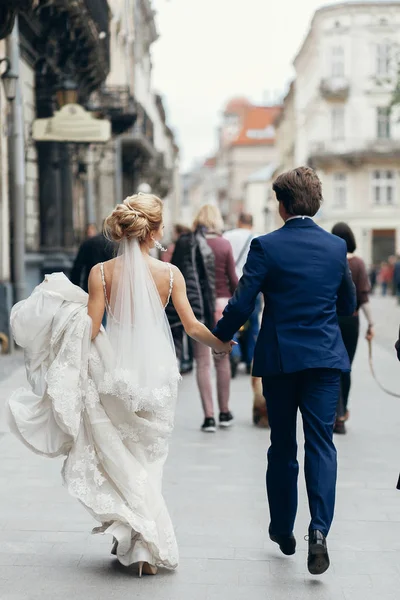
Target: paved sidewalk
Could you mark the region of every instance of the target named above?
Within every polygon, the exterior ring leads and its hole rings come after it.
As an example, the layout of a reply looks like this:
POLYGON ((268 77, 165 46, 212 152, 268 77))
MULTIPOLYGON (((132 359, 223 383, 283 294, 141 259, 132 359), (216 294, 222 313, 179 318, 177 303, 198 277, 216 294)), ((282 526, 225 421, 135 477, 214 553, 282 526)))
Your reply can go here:
POLYGON ((10 354, 4 355, 0 355, 0 386, 3 381, 9 378, 11 374, 23 364, 23 354, 22 350, 15 350, 10 354))
MULTIPOLYGON (((254 429, 250 424, 251 402, 248 377, 241 375, 232 383, 233 409, 237 418, 236 426, 230 431, 218 431, 215 435, 200 433, 201 411, 193 376, 185 376, 181 389, 175 433, 165 473, 165 494, 176 528, 181 555, 180 567, 176 573, 161 573, 155 577, 140 580, 128 570, 122 569, 110 555, 109 539, 89 534, 95 524, 90 516, 61 486, 60 472, 62 461, 44 459, 31 453, 6 432, 4 422, 0 422, 0 600, 111 600, 290 600, 398 600, 400 587, 400 493, 395 488, 400 467, 400 400, 384 396, 376 387, 368 372, 365 343, 360 343, 355 368, 348 435, 336 438, 340 463, 336 519, 329 538, 332 568, 320 579, 309 576, 306 569, 306 543, 303 538, 307 531, 308 514, 303 480, 301 476, 300 507, 296 528, 298 551, 294 557, 284 557, 268 539, 268 510, 265 496, 264 477, 268 432, 254 429)), ((400 366, 391 349, 391 327, 375 347, 376 370, 389 387, 400 392, 400 366)), ((24 380, 24 369, 18 368, 0 385, 0 404, 24 380)), ((377 321, 385 320, 389 304, 384 305, 377 299, 377 321)), ((396 307, 392 307, 390 317, 396 319, 396 307)), ((392 328, 397 333, 397 320, 392 328)))
MULTIPOLYGON (((391 350, 398 336, 400 323, 400 306, 397 301, 397 299, 392 296, 383 298, 379 295, 374 295, 371 300, 374 321, 376 324, 376 343, 391 350)), ((362 333, 365 333, 366 326, 362 329, 362 333)))

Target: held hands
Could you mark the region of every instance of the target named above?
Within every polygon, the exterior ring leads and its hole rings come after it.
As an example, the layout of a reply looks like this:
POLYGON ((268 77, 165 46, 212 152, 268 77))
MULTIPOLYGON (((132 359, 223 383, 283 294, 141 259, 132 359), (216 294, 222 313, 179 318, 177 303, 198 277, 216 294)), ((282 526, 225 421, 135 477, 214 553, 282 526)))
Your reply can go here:
POLYGON ((212 351, 214 356, 220 356, 224 355, 229 354, 231 353, 234 346, 238 343, 232 340, 228 342, 223 342, 219 340, 218 339, 218 344, 212 351))
POLYGON ((371 324, 370 326, 369 324, 366 335, 366 339, 369 343, 373 339, 375 334, 374 330, 374 326, 371 324))

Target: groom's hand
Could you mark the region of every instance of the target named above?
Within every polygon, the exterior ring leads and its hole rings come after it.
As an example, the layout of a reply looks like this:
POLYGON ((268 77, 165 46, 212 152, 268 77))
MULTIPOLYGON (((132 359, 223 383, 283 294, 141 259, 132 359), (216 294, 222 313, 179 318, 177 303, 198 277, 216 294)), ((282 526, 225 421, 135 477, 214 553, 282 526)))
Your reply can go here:
POLYGON ((216 356, 220 356, 230 354, 232 351, 234 346, 238 343, 232 340, 228 342, 223 342, 219 343, 221 344, 219 348, 217 349, 213 349, 213 355, 216 356))

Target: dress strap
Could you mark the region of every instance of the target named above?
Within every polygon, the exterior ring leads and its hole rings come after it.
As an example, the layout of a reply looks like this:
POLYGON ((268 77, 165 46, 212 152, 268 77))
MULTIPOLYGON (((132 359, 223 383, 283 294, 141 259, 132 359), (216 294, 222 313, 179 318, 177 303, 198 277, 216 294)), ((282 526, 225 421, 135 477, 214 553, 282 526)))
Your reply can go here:
POLYGON ((168 263, 170 280, 169 285, 169 291, 167 300, 164 308, 166 308, 170 301, 173 289, 174 277, 173 271, 172 267, 170 263, 168 263))
POLYGON ((104 272, 104 267, 103 263, 100 263, 100 269, 102 282, 105 300, 106 309, 109 311, 110 308, 107 295, 106 284, 104 272))

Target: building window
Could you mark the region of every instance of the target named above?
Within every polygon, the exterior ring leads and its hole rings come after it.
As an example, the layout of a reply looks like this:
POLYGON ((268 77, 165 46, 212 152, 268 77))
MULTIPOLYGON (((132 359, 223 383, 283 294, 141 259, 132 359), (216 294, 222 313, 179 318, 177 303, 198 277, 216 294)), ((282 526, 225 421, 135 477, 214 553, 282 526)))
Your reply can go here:
POLYGON ((379 205, 393 205, 395 202, 395 191, 396 193, 395 174, 393 170, 377 170, 373 172, 373 196, 374 204, 379 205))
POLYGON ((332 140, 343 140, 345 137, 345 114, 344 107, 333 107, 331 115, 332 125, 332 140))
POLYGON ((391 71, 391 46, 388 42, 384 42, 386 43, 377 44, 376 49, 376 75, 379 77, 389 76, 391 71))
POLYGON ((335 46, 331 48, 331 71, 332 77, 344 77, 344 48, 341 46, 335 46))
POLYGON ((390 139, 391 135, 391 113, 390 108, 386 107, 377 107, 377 135, 378 139, 390 139))
POLYGON ((347 203, 347 177, 345 173, 334 173, 333 178, 333 204, 335 208, 344 208, 347 203))

